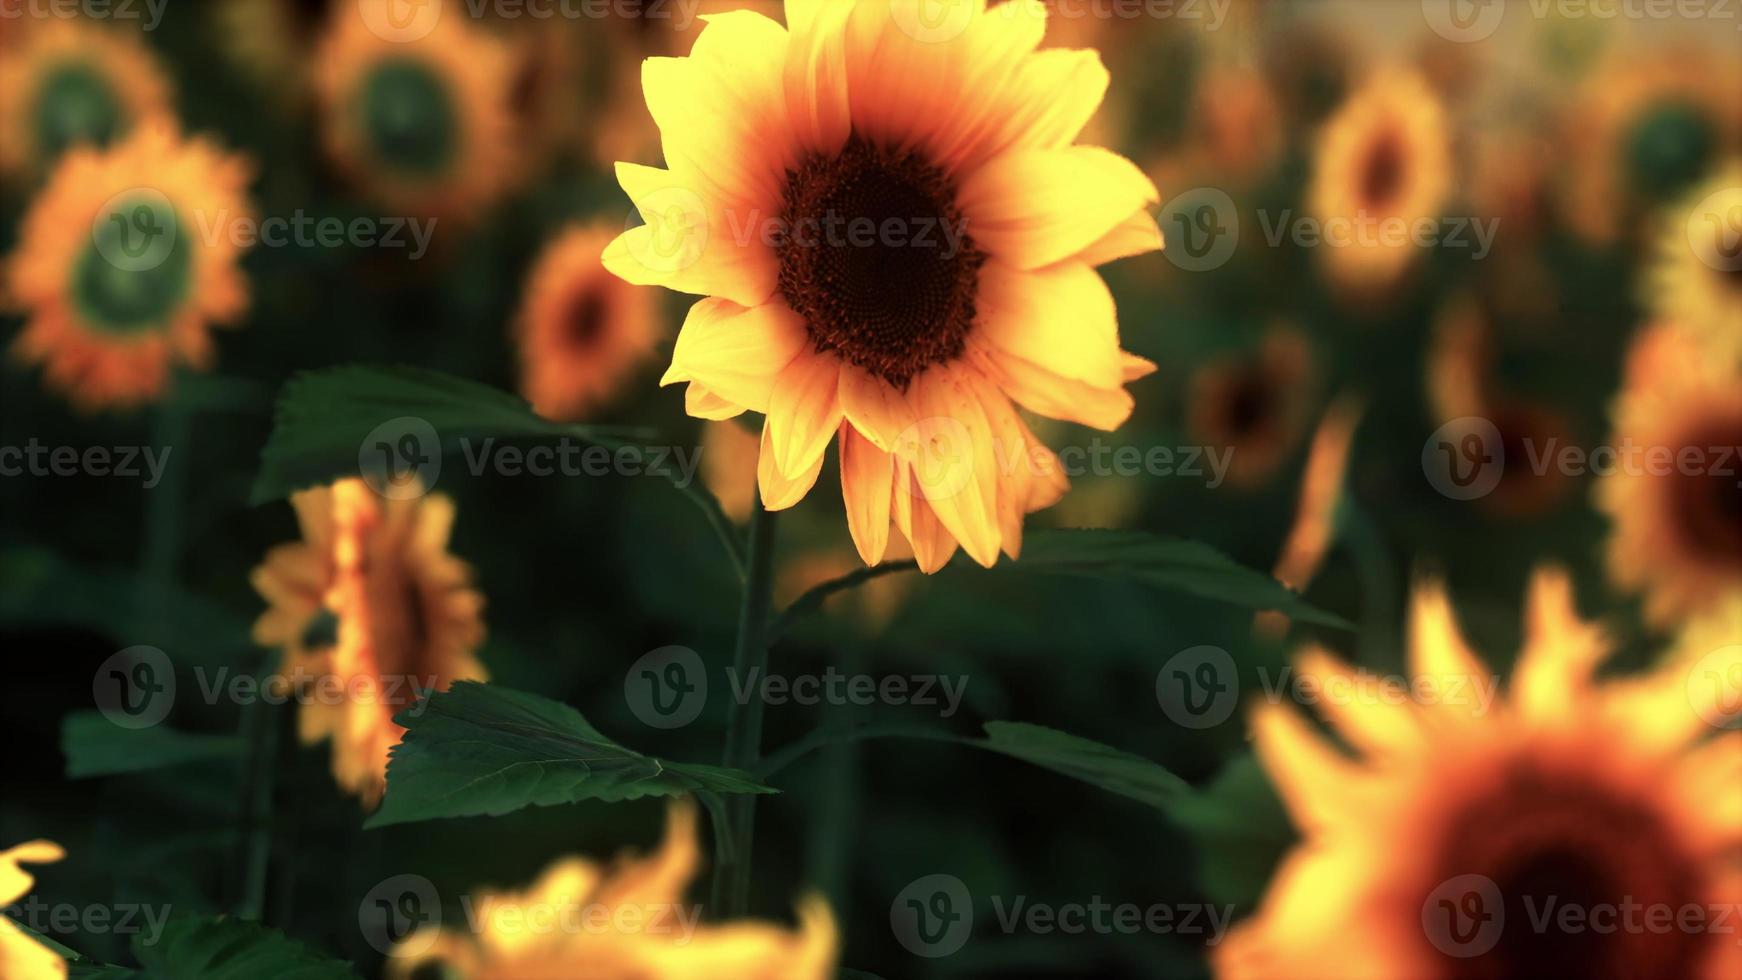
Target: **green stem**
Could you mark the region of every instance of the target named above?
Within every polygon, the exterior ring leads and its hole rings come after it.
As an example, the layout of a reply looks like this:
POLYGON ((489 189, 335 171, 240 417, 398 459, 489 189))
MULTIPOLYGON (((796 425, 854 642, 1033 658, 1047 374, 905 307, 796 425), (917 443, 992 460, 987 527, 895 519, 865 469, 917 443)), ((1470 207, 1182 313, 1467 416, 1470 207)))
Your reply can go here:
MULTIPOLYGON (((279 732, 277 707, 263 696, 244 708, 242 726, 248 749, 248 766, 242 789, 241 867, 243 876, 237 911, 239 919, 257 921, 263 916, 272 842, 271 819, 276 772, 276 757, 279 732)), ((263 694, 270 677, 261 677, 260 681, 263 694)))
MULTIPOLYGON (((765 510, 758 498, 752 508, 746 574, 735 645, 734 668, 739 678, 765 674, 768 657, 767 628, 771 606, 776 516, 765 510)), ((728 802, 735 847, 717 861, 713 883, 713 905, 721 919, 744 916, 748 905, 756 801, 753 794, 741 794, 728 802)), ((760 759, 764 703, 761 698, 751 697, 732 704, 727 724, 724 766, 748 770, 755 768, 760 759)))
MULTIPOLYGON (((837 742, 824 750, 809 843, 809 863, 812 883, 825 897, 841 921, 853 921, 847 904, 850 894, 849 879, 861 792, 862 746, 856 741, 837 742)), ((849 677, 863 672, 869 659, 866 641, 848 640, 843 651, 841 669, 849 677)), ((858 722, 868 713, 864 706, 846 703, 831 711, 846 728, 858 722)))
POLYGON ((159 484, 147 491, 145 521, 141 551, 137 616, 147 635, 156 636, 164 624, 165 598, 169 593, 177 576, 180 562, 186 499, 187 444, 193 408, 173 392, 155 409, 150 436, 154 450, 164 453, 164 467, 159 484))

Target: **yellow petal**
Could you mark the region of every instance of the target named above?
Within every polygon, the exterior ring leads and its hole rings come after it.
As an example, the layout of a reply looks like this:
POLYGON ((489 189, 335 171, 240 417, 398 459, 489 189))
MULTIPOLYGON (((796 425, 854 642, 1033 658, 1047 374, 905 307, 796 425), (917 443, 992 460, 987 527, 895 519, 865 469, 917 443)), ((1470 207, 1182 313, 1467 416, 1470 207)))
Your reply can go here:
MULTIPOLYGON (((1442 688, 1452 685, 1465 685, 1467 689, 1491 689, 1498 681, 1469 648, 1461 633, 1443 583, 1427 582, 1418 586, 1413 600, 1410 622, 1410 669, 1418 680, 1427 680, 1442 688)), ((1474 718, 1480 709, 1473 699, 1458 699, 1457 703, 1438 701, 1434 704, 1443 714, 1458 718, 1474 718)))
POLYGON ((1358 770, 1354 763, 1331 748, 1292 708, 1274 704, 1260 704, 1251 718, 1255 751, 1297 824, 1310 835, 1335 825, 1340 817, 1348 812, 1349 803, 1348 790, 1358 777, 1358 770))
POLYGON ((708 298, 693 305, 675 343, 672 365, 660 384, 696 381, 723 399, 753 411, 767 413, 776 379, 809 342, 802 320, 783 303, 775 302, 748 309, 722 299, 708 298))
POLYGON ((839 441, 843 497, 849 531, 860 556, 867 565, 875 565, 882 561, 887 547, 890 530, 894 467, 893 457, 864 438, 853 425, 841 426, 839 441))
POLYGON ((54 863, 63 860, 66 852, 57 844, 44 840, 36 840, 21 844, 0 853, 0 905, 13 902, 27 894, 33 885, 34 878, 18 866, 24 863, 35 864, 54 863))
POLYGON ((786 95, 789 121, 798 145, 827 156, 838 152, 850 134, 852 125, 846 69, 844 28, 853 6, 829 0, 786 0, 786 19, 791 35, 785 74, 786 95))
POLYGON ((979 281, 977 330, 988 344, 1008 354, 1045 366, 1053 374, 1097 388, 1116 389, 1124 380, 1114 301, 1102 278, 1088 265, 1072 261, 1026 272, 994 259, 982 268, 979 281))
POLYGON ((1140 356, 1127 352, 1121 351, 1122 377, 1123 381, 1127 383, 1146 377, 1156 371, 1159 367, 1153 362, 1140 356))
POLYGON ((624 232, 607 246, 600 258, 606 270, 634 285, 656 285, 682 292, 726 298, 741 306, 759 306, 773 294, 778 278, 778 259, 760 232, 761 212, 724 202, 694 179, 669 171, 628 163, 617 164, 617 179, 646 223, 624 232))
POLYGON ((1152 182, 1130 161, 1107 150, 1090 146, 1019 150, 995 158, 965 180, 958 199, 976 245, 1020 268, 1029 269, 1050 265, 1086 251, 1144 207, 1158 203, 1159 196, 1152 182))
POLYGON ((697 383, 692 382, 686 387, 685 398, 686 414, 698 418, 719 421, 733 418, 743 413, 745 408, 728 401, 697 383))
POLYGON ((1163 234, 1155 218, 1145 209, 1129 217, 1078 255, 1077 260, 1092 266, 1099 266, 1124 258, 1161 250, 1164 246, 1163 234))
POLYGON ((840 374, 839 398, 845 418, 867 439, 884 452, 893 451, 898 441, 917 421, 905 396, 886 381, 856 366, 843 364, 840 374))
POLYGON ((892 513, 896 525, 907 539, 921 572, 930 574, 944 567, 953 556, 958 546, 956 540, 937 518, 914 479, 907 463, 896 456, 895 490, 892 495, 892 513))
POLYGON ((67 963, 62 957, 23 932, 8 919, 0 916, 0 977, 28 980, 65 980, 68 974, 67 963))
POLYGON ((764 423, 757 463, 758 486, 763 505, 767 510, 777 511, 789 508, 803 499, 814 485, 819 475, 824 459, 824 453, 817 453, 810 469, 790 478, 782 474, 775 463, 770 434, 770 424, 764 423))
POLYGON ((997 519, 998 469, 990 424, 970 385, 971 371, 941 364, 914 379, 907 394, 918 422, 897 452, 908 464, 911 475, 942 523, 976 562, 989 567, 997 561, 1001 536, 997 519))
POLYGON ((1532 578, 1527 619, 1526 643, 1514 671, 1511 696, 1525 715, 1538 722, 1569 721, 1588 695, 1594 670, 1612 648, 1601 630, 1578 617, 1571 580, 1564 569, 1539 569, 1532 578))
POLYGON ((840 425, 843 417, 838 395, 841 363, 834 355, 811 351, 798 355, 776 379, 767 410, 768 426, 775 464, 781 473, 792 476, 814 469, 840 425))
POLYGON ((1069 379, 1024 358, 1014 356, 990 347, 975 345, 972 349, 977 364, 1015 401, 1031 411, 1047 417, 1076 422, 1105 431, 1111 431, 1123 425, 1135 408, 1134 399, 1121 387, 1102 389, 1069 379))
POLYGON ((1302 678, 1311 682, 1323 693, 1317 702, 1325 717, 1349 743, 1366 753, 1396 756, 1422 746, 1422 734, 1413 705, 1408 701, 1409 690, 1401 678, 1384 679, 1358 671, 1320 647, 1309 647, 1297 657, 1297 668, 1302 678), (1390 690, 1383 692, 1375 686, 1382 681, 1393 682, 1390 690))

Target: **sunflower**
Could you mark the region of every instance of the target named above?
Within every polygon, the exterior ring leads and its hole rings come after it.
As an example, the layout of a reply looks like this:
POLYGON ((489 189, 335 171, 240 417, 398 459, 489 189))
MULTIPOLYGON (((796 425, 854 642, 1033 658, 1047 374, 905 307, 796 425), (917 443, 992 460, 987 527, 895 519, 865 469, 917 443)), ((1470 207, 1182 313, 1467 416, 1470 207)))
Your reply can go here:
POLYGON ((1677 327, 1659 324, 1638 336, 1629 355, 1624 384, 1613 411, 1617 464, 1601 478, 1595 491, 1597 505, 1613 522, 1606 555, 1610 578, 1621 588, 1645 593, 1647 617, 1661 625, 1677 622, 1742 591, 1742 494, 1734 453, 1742 444, 1742 365, 1710 358, 1677 327))
POLYGON ((1376 73, 1338 109, 1321 130, 1315 152, 1314 172, 1309 193, 1309 208, 1324 228, 1325 245, 1319 252, 1332 283, 1357 292, 1382 291, 1396 283, 1420 255, 1411 230, 1419 222, 1437 219, 1451 187, 1450 152, 1445 118, 1439 100, 1418 73, 1393 68, 1376 73))
POLYGON ((60 18, 36 18, 23 27, 0 60, 0 177, 38 176, 47 173, 62 154, 76 146, 106 146, 128 134, 144 120, 173 117, 170 86, 156 60, 135 37, 79 21, 60 18))
POLYGON ((538 412, 551 419, 575 421, 612 396, 630 371, 651 352, 657 338, 653 296, 607 273, 600 263, 601 254, 615 236, 610 228, 571 227, 545 248, 531 274, 518 321, 522 391, 538 412))
POLYGON ((1482 506, 1503 516, 1516 518, 1536 516, 1552 509, 1568 496, 1573 478, 1560 466, 1538 467, 1532 463, 1558 445, 1571 444, 1570 424, 1564 412, 1544 400, 1499 391, 1493 376, 1495 354, 1488 321, 1472 300, 1466 298, 1451 303, 1439 318, 1429 356, 1426 388, 1437 425, 1472 417, 1486 419, 1498 435, 1503 466, 1494 488, 1480 499, 1482 506))
MULTIPOLYGON (((1603 632, 1578 618, 1568 578, 1545 570, 1532 583, 1525 643, 1506 702, 1493 701, 1493 676, 1466 646, 1443 588, 1429 584, 1416 593, 1410 635, 1412 700, 1358 694, 1367 687, 1353 669, 1318 649, 1299 658, 1303 684, 1353 696, 1320 698, 1328 720, 1359 757, 1336 751, 1293 708, 1261 705, 1253 720, 1257 753, 1306 839, 1280 867, 1256 915, 1233 932, 1214 954, 1217 976, 1237 980, 1537 977, 1541 976, 1718 978, 1742 975, 1742 946, 1721 928, 1742 895, 1742 794, 1742 733, 1716 734, 1722 691, 1689 682, 1688 671, 1674 663, 1649 675, 1597 684, 1592 674, 1610 650, 1603 632), (1666 910, 1679 924, 1692 909, 1712 930, 1617 924, 1661 922, 1666 910), (1582 931, 1569 929, 1566 907, 1588 917, 1582 931)), ((1729 661, 1742 670, 1742 646, 1735 646, 1729 661)))
POLYGON ((388 205, 413 214, 470 218, 500 196, 512 182, 514 124, 510 109, 515 72, 509 48, 470 22, 460 9, 446 4, 412 36, 399 38, 377 26, 393 15, 386 7, 398 0, 362 0, 332 20, 316 54, 315 87, 322 107, 326 146, 340 169, 388 205))
POLYGON ((1600 245, 1633 235, 1641 220, 1683 195, 1735 147, 1742 124, 1742 105, 1731 95, 1742 82, 1732 64, 1716 62, 1702 47, 1676 47, 1649 53, 1632 50, 1619 52, 1587 81, 1586 92, 1566 118, 1561 155, 1573 165, 1567 178, 1558 182, 1565 219, 1581 236, 1600 245))
POLYGON ((1189 145, 1207 169, 1227 180, 1245 184, 1265 175, 1279 158, 1283 147, 1280 107, 1266 78, 1246 68, 1228 65, 1209 69, 1199 78, 1192 102, 1189 145))
POLYGON ((684 904, 684 892, 700 866, 696 806, 685 799, 670 806, 664 843, 654 855, 638 860, 624 859, 613 869, 577 857, 555 863, 525 892, 480 895, 474 906, 484 911, 474 933, 423 930, 406 937, 389 960, 389 975, 405 980, 429 974, 432 966, 459 980, 642 980, 717 977, 739 980, 822 980, 833 977, 839 939, 831 913, 820 899, 806 899, 799 907, 800 926, 796 932, 765 923, 696 926, 697 907, 684 904))
POLYGON ((1733 160, 1718 177, 1693 191, 1682 206, 1671 210, 1660 240, 1657 262, 1650 277, 1652 305, 1658 314, 1691 330, 1714 356, 1742 366, 1742 160, 1733 160))
MULTIPOLYGON (((34 980, 65 980, 69 971, 64 959, 25 933, 4 915, 0 915, 0 977, 34 980)), ((57 844, 44 840, 36 840, 0 852, 0 908, 10 907, 28 893, 34 885, 34 878, 19 866, 24 863, 36 864, 57 862, 65 858, 64 850, 57 844)))
POLYGON ((173 363, 205 368, 213 356, 209 325, 233 325, 247 309, 247 283, 237 264, 243 226, 252 216, 244 191, 252 170, 246 161, 201 138, 183 138, 170 123, 153 120, 106 150, 77 148, 64 157, 24 218, 18 248, 4 268, 6 294, 28 319, 13 348, 20 360, 43 365, 46 379, 81 407, 129 406, 154 399, 165 386, 173 363))
POLYGON ((1232 452, 1227 479, 1232 487, 1249 490, 1264 484, 1300 444, 1308 424, 1316 385, 1311 351, 1305 337, 1292 326, 1278 325, 1269 329, 1254 352, 1211 362, 1193 372, 1190 380, 1187 431, 1199 445, 1229 448, 1232 452))
POLYGON ((255 643, 283 650, 282 682, 303 692, 299 731, 305 744, 331 738, 335 782, 373 809, 383 793, 389 752, 405 732, 392 718, 422 692, 445 689, 456 681, 487 679, 474 653, 483 640, 482 597, 472 586, 469 568, 446 550, 456 510, 443 494, 383 500, 361 480, 352 478, 292 496, 303 540, 272 549, 250 579, 269 607, 254 626, 255 643))
POLYGON ((620 163, 617 176, 648 223, 627 232, 604 253, 605 266, 626 280, 708 295, 690 310, 662 384, 687 383, 689 414, 720 420, 752 409, 765 415, 759 471, 762 502, 773 511, 793 505, 812 488, 830 441, 839 441, 848 524, 864 561, 882 560, 892 518, 927 571, 941 567, 960 546, 984 566, 1019 550, 1023 514, 1051 503, 1065 490, 1050 451, 1037 443, 1012 404, 1108 430, 1123 424, 1135 405, 1122 385, 1154 368, 1119 349, 1114 302, 1094 266, 1160 247, 1160 230, 1145 208, 1159 200, 1153 185, 1129 160, 1071 141, 1098 105, 1108 79, 1095 52, 1038 48, 1045 12, 1028 1, 986 11, 981 0, 952 7, 958 16, 936 26, 915 0, 881 3, 788 0, 788 29, 753 11, 711 17, 688 58, 652 58, 644 65, 644 88, 671 170, 620 163))

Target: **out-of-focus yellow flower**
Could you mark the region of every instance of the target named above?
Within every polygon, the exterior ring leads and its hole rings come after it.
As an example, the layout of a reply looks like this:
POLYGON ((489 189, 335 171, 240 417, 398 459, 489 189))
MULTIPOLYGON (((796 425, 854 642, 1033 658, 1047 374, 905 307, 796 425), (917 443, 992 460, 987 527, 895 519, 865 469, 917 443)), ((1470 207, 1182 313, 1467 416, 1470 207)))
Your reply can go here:
POLYGON ((1045 9, 1029 0, 984 10, 984 0, 956 4, 941 24, 920 0, 861 4, 789 0, 787 28, 753 11, 712 17, 687 59, 650 59, 642 74, 648 105, 661 130, 669 171, 620 163, 617 177, 649 223, 625 233, 605 254, 605 265, 624 279, 708 296, 690 310, 663 383, 687 383, 690 414, 718 420, 751 410, 765 414, 759 483, 767 508, 788 508, 812 489, 830 442, 840 442, 848 528, 868 565, 883 559, 893 520, 926 571, 939 569, 959 547, 984 566, 1019 551, 1024 514, 1056 502, 1066 485, 1055 458, 1029 431, 1014 406, 1108 430, 1123 424, 1135 405, 1124 385, 1154 368, 1120 349, 1114 304, 1096 266, 1161 247, 1160 231, 1146 210, 1160 195, 1134 164, 1104 149, 1071 144, 1100 103, 1109 79, 1095 52, 1039 48, 1045 9))
MULTIPOLYGON (((66 960, 23 932, 5 916, 0 916, 0 977, 22 980, 65 980, 68 973, 66 960)), ((0 852, 0 907, 9 906, 26 896, 34 884, 34 877, 19 866, 24 863, 36 864, 57 862, 65 858, 64 850, 57 844, 44 840, 36 840, 0 852)))
POLYGON ((1559 466, 1538 467, 1533 461, 1552 457, 1558 448, 1571 444, 1570 424, 1562 411, 1543 401, 1499 390, 1492 370, 1495 355, 1488 321, 1471 297, 1461 297, 1449 304, 1438 320, 1428 362, 1426 388, 1437 425, 1472 417, 1488 420, 1498 434, 1504 464, 1499 481, 1489 493, 1480 498, 1480 505, 1508 518, 1540 515, 1565 499, 1572 485, 1571 476, 1559 466))
MULTIPOLYGON (((1384 678, 1352 668, 1320 649, 1307 650, 1297 664, 1333 729, 1357 754, 1339 752, 1290 706, 1261 705, 1253 718, 1256 749, 1306 840, 1286 857, 1255 916, 1234 931, 1215 953, 1216 974, 1228 980, 1390 980, 1401 977, 1623 976, 1732 977, 1742 968, 1742 947, 1722 924, 1742 897, 1742 794, 1742 732, 1717 733, 1726 717, 1725 691, 1710 683, 1692 683, 1685 667, 1672 663, 1651 674, 1598 684, 1593 673, 1610 652, 1606 636, 1577 616, 1570 581, 1559 572, 1543 571, 1531 588, 1526 641, 1505 700, 1498 698, 1498 679, 1467 647, 1442 586, 1426 585, 1414 597, 1408 678, 1384 678), (1590 928, 1631 908, 1658 921, 1695 911, 1707 928, 1590 928), (1576 907, 1583 929, 1569 932, 1563 907, 1576 907)), ((1742 644, 1720 666, 1742 670, 1742 644)))
POLYGON ((838 946, 837 928, 825 903, 815 898, 800 902, 798 931, 762 923, 699 926, 700 907, 684 903, 684 891, 697 872, 700 859, 695 805, 687 800, 671 805, 664 845, 651 856, 609 868, 577 857, 555 863, 526 892, 479 895, 480 921, 475 935, 423 930, 404 939, 389 961, 390 975, 407 980, 436 965, 458 980, 825 980, 833 977, 838 946))
POLYGON ((1280 108, 1266 78, 1246 66, 1225 65, 1209 69, 1197 80, 1192 102, 1190 133, 1186 141, 1186 151, 1201 159, 1200 166, 1221 180, 1244 184, 1263 177, 1276 162, 1282 149, 1284 133, 1280 108))
POLYGON ((4 267, 6 295, 28 318, 12 349, 18 359, 43 366, 45 379, 81 408, 125 407, 152 400, 164 390, 173 364, 205 368, 213 358, 209 327, 234 325, 248 307, 247 282, 237 263, 245 238, 240 233, 253 214, 244 193, 252 167, 202 138, 183 138, 169 122, 153 119, 104 151, 83 147, 72 150, 61 161, 24 218, 19 245, 4 267))
POLYGON ((322 108, 325 143, 335 162, 355 181, 390 206, 412 214, 470 219, 504 193, 517 178, 510 90, 516 75, 508 46, 476 25, 458 5, 447 5, 403 38, 381 27, 394 22, 387 7, 399 0, 359 0, 333 17, 316 56, 315 83, 322 108))
MULTIPOLYGON (((170 86, 156 61, 135 36, 62 17, 34 17, 13 28, 18 34, 0 59, 0 177, 37 176, 47 173, 64 152, 79 146, 105 147, 127 135, 146 120, 173 119, 170 86)), ((14 21, 16 14, 0 19, 14 21)))
MULTIPOLYGON (((1362 413, 1361 405, 1351 397, 1343 396, 1329 406, 1312 440, 1298 498, 1296 518, 1273 569, 1273 577, 1292 590, 1304 591, 1318 572, 1336 539, 1338 530, 1338 512, 1344 499, 1349 459, 1362 413)), ((1259 612, 1253 623, 1258 634, 1277 638, 1287 631, 1289 617, 1276 611, 1259 612)))
POLYGON ((1363 298, 1384 292, 1396 285, 1423 253, 1414 230, 1419 222, 1437 220, 1451 187, 1450 149, 1445 117, 1438 98, 1417 73, 1390 68, 1375 73, 1322 128, 1316 150, 1308 207, 1322 226, 1324 241, 1318 252, 1329 279, 1340 288, 1363 298))
POLYGON ((1735 148, 1742 125, 1742 103, 1733 96, 1741 80, 1732 62, 1717 60, 1703 47, 1691 46, 1644 52, 1635 47, 1613 52, 1610 61, 1587 80, 1583 97, 1568 113, 1560 156, 1571 165, 1571 172, 1561 182, 1563 217, 1574 230, 1594 243, 1607 244, 1636 235, 1659 208, 1680 197, 1735 148))
POLYGON ((615 236, 615 229, 603 227, 572 227, 549 243, 530 275, 518 321, 522 391, 537 412, 549 418, 570 422, 586 416, 618 391, 632 370, 651 353, 656 339, 654 297, 608 273, 600 263, 600 255, 615 236))
POLYGON ((1733 447, 1742 446, 1742 366, 1709 356, 1678 327, 1659 324, 1641 333, 1629 354, 1623 388, 1613 409, 1615 464, 1598 482, 1595 502, 1614 524, 1606 547, 1609 577, 1623 589, 1644 593, 1647 616, 1658 625, 1670 625, 1742 592, 1742 488, 1738 488, 1733 447))
POLYGON ((470 569, 447 551, 456 508, 443 494, 383 500, 361 480, 353 478, 292 495, 303 540, 273 548, 250 579, 269 607, 254 626, 255 643, 284 650, 281 683, 300 692, 300 735, 306 744, 332 739, 332 770, 337 784, 373 809, 384 792, 388 754, 405 732, 392 718, 426 692, 446 689, 455 681, 488 679, 474 652, 483 641, 482 596, 472 587, 470 569))
POLYGON ((1232 450, 1227 476, 1231 487, 1249 490, 1264 485, 1288 457, 1298 448, 1307 428, 1317 385, 1311 349, 1304 335, 1293 326, 1279 325, 1267 331, 1255 353, 1214 361, 1196 370, 1189 383, 1187 430, 1196 444, 1232 450))
POLYGON ((1650 300, 1658 315, 1690 331, 1714 358, 1742 366, 1742 160, 1734 160, 1716 178, 1694 189, 1680 206, 1668 210, 1658 247, 1658 256, 1650 277, 1650 300))

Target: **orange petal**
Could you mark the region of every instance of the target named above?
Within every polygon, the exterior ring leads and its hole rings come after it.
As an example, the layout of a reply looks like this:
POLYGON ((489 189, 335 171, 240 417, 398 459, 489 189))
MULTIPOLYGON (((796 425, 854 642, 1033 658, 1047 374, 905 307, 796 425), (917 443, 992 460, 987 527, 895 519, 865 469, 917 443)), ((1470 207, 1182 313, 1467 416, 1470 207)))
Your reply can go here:
POLYGON ((1073 146, 1068 148, 1017 150, 994 159, 963 181, 959 201, 976 245, 1020 268, 1032 269, 1058 262, 1087 250, 1142 209, 1160 200, 1153 183, 1130 161, 1110 151, 1094 146, 1073 146))
POLYGON ((774 462, 781 473, 791 476, 812 470, 840 426, 843 416, 838 396, 841 365, 836 356, 812 351, 796 356, 776 379, 767 410, 770 444, 774 451, 774 462))
POLYGON ((867 566, 881 562, 887 547, 890 530, 894 467, 893 457, 864 438, 853 425, 841 426, 839 440, 842 487, 848 527, 856 548, 867 566))
POLYGON ((719 397, 753 411, 767 413, 776 379, 804 348, 808 340, 802 320, 783 303, 775 302, 752 308, 744 308, 724 299, 710 298, 696 303, 689 312, 674 347, 672 364, 660 384, 696 381, 719 397))
POLYGON ((770 425, 765 423, 762 433, 757 464, 758 487, 763 504, 767 510, 777 511, 789 508, 803 499, 814 485, 820 473, 824 457, 822 453, 817 454, 810 469, 790 478, 781 473, 775 463, 770 436, 770 425))
POLYGON ((980 274, 978 333, 989 345, 1009 355, 1045 366, 1052 374, 1101 389, 1119 388, 1124 379, 1114 301, 1102 278, 1088 265, 1070 261, 1026 272, 995 259, 986 263, 980 274))

